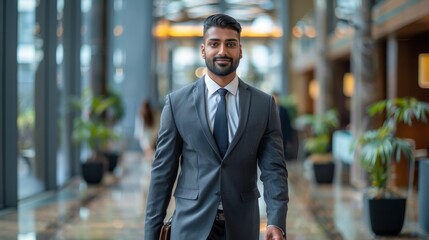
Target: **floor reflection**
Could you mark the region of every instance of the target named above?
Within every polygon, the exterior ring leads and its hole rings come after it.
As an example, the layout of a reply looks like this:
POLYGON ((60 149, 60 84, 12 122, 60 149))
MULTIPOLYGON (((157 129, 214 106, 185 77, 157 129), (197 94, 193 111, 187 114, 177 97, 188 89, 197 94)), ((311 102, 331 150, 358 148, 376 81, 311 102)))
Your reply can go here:
MULTIPOLYGON (((40 197, 24 201, 20 205, 18 211, 2 212, 0 216, 0 240, 17 239, 21 240, 54 239, 142 239, 144 223, 145 205, 150 176, 150 162, 143 159, 139 153, 126 153, 114 174, 107 174, 102 185, 96 186, 88 186, 78 178, 74 179, 63 190, 53 193, 47 193, 40 197)), ((377 239, 429 239, 428 237, 418 232, 416 224, 416 214, 411 211, 407 216, 407 220, 401 235, 395 238, 376 238, 370 234, 362 218, 362 207, 361 192, 337 180, 335 184, 316 185, 311 180, 309 171, 302 162, 292 161, 288 163, 290 191, 290 201, 287 222, 288 240, 324 240, 339 239, 354 240, 377 239)), ((261 215, 261 239, 264 239, 266 223, 265 212, 265 205, 262 197, 260 201, 261 215)), ((409 202, 408 208, 416 208, 416 195, 409 202)), ((169 216, 172 212, 172 204, 167 212, 169 216)))

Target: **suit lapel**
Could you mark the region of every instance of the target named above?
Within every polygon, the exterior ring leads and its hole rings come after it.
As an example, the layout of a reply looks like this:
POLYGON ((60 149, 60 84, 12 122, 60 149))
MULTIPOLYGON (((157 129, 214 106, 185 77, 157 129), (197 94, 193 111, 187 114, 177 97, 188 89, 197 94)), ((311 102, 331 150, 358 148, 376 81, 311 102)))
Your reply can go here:
POLYGON ((195 89, 194 87, 193 93, 194 105, 200 122, 201 128, 205 136, 207 141, 211 147, 219 156, 220 158, 220 154, 217 145, 208 125, 208 120, 206 114, 206 99, 205 94, 206 86, 205 88, 204 78, 200 78, 195 84, 195 89))

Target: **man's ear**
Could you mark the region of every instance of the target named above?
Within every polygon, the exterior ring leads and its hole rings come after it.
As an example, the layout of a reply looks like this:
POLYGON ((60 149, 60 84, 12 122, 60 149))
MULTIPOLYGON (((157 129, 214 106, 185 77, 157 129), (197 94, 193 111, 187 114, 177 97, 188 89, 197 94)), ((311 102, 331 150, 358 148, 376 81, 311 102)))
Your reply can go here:
POLYGON ((240 43, 240 52, 239 57, 241 60, 242 56, 242 47, 240 43))
POLYGON ((206 57, 204 44, 201 44, 200 48, 201 50, 201 56, 204 60, 206 57))

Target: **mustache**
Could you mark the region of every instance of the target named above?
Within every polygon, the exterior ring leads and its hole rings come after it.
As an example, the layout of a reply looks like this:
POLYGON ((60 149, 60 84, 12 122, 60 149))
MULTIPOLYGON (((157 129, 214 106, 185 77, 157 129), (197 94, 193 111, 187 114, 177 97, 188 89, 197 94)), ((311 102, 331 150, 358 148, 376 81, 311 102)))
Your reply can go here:
POLYGON ((222 60, 228 60, 232 62, 233 59, 229 57, 215 57, 214 56, 213 61, 222 60))

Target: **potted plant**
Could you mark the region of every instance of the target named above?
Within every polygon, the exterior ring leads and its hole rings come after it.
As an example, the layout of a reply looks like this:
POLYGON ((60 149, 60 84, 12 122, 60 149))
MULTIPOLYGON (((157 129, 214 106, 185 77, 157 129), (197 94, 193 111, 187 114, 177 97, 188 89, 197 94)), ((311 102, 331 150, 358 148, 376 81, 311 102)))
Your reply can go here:
POLYGON ((313 167, 315 180, 319 183, 330 183, 333 181, 335 165, 333 159, 331 151, 331 141, 333 132, 339 125, 338 113, 336 109, 331 109, 322 114, 308 114, 297 117, 296 124, 307 130, 307 135, 304 140, 304 148, 309 155, 307 159, 309 160, 313 167))
MULTIPOLYGON (((107 94, 100 97, 100 101, 101 100, 105 101, 106 105, 101 114, 102 115, 102 119, 110 129, 114 130, 118 122, 123 118, 125 113, 124 108, 123 102, 121 96, 116 92, 111 89, 107 89, 107 94)), ((108 141, 102 145, 101 153, 105 156, 108 162, 108 171, 113 172, 117 165, 121 156, 121 152, 119 148, 118 150, 119 143, 113 140, 117 140, 119 138, 113 138, 108 141)))
POLYGON ((90 153, 87 160, 82 165, 82 175, 85 181, 89 183, 101 183, 106 167, 106 158, 102 155, 102 150, 110 140, 117 138, 117 136, 113 130, 113 129, 108 126, 107 122, 103 119, 103 115, 111 104, 112 100, 108 98, 104 98, 97 96, 93 96, 90 91, 84 91, 81 98, 73 100, 72 105, 74 108, 82 111, 81 116, 74 121, 73 138, 75 142, 85 144, 89 149, 90 153))
POLYGON ((412 126, 412 120, 416 120, 426 122, 426 116, 429 112, 429 104, 421 102, 414 98, 397 98, 380 101, 370 106, 369 111, 370 117, 378 113, 385 112, 386 116, 384 123, 380 128, 367 131, 360 136, 355 144, 358 158, 367 172, 370 179, 370 187, 364 195, 364 214, 372 231, 377 235, 395 235, 399 234, 403 226, 405 216, 406 198, 389 188, 389 179, 391 175, 391 167, 393 161, 400 161, 402 155, 411 161, 414 161, 413 148, 411 144, 407 139, 401 138, 395 135, 396 129, 398 123, 405 123, 412 126))

